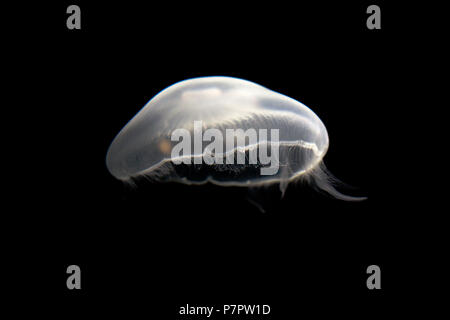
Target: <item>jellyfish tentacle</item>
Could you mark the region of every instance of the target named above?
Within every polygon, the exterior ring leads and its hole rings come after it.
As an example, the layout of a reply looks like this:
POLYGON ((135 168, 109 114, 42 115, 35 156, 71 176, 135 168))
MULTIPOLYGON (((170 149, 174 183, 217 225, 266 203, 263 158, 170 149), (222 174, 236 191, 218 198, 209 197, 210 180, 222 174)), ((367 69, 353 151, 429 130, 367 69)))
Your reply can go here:
POLYGON ((367 199, 367 197, 361 196, 353 196, 344 194, 337 190, 335 186, 345 186, 348 188, 349 186, 341 181, 332 174, 326 167, 323 161, 317 166, 313 169, 309 176, 314 187, 318 189, 319 191, 323 191, 334 198, 341 200, 348 201, 362 201, 367 199))

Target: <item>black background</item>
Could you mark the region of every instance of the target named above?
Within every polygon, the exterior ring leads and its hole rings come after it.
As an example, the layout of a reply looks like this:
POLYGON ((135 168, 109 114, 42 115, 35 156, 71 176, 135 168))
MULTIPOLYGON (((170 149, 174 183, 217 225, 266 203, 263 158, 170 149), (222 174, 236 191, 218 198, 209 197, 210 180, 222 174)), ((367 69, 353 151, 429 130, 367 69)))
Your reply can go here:
POLYGON ((309 4, 280 1, 265 4, 260 2, 175 3, 161 4, 152 3, 63 1, 54 5, 44 5, 45 19, 40 16, 34 38, 25 43, 23 63, 29 65, 29 74, 24 81, 33 85, 26 99, 33 97, 29 118, 34 135, 27 145, 31 151, 24 165, 35 168, 32 179, 20 187, 28 197, 18 200, 16 222, 21 223, 26 251, 16 251, 22 262, 22 281, 16 280, 19 293, 37 294, 57 316, 114 315, 184 319, 176 314, 183 305, 268 304, 273 308, 269 319, 288 319, 311 313, 317 317, 342 316, 358 319, 386 315, 388 308, 401 306, 399 298, 411 291, 409 266, 415 261, 410 254, 414 247, 409 226, 415 218, 405 207, 399 185, 400 178, 392 173, 401 159, 393 119, 402 114, 401 89, 408 58, 401 49, 407 30, 393 18, 402 12, 382 2, 382 30, 368 30, 366 8, 371 2, 309 4), (144 184, 135 190, 127 188, 109 174, 105 166, 106 149, 120 129, 156 94, 168 86, 183 79, 212 75, 223 75, 247 79, 303 102, 324 121, 330 137, 330 148, 325 158, 328 169, 345 182, 358 188, 355 192, 368 196, 368 201, 353 203, 341 202, 298 186, 290 186, 281 201, 275 190, 268 190, 269 211, 263 214, 246 200, 248 190, 207 185, 199 187, 170 184, 158 185, 144 184), (66 267, 72 264, 80 265, 82 272, 82 291, 68 290, 66 286, 66 267), (81 6, 82 30, 67 30, 65 9, 72 3, 81 6), (382 272, 382 290, 368 290, 366 268, 372 264, 380 265, 382 272), (30 287, 26 277, 35 265, 34 286, 30 287))

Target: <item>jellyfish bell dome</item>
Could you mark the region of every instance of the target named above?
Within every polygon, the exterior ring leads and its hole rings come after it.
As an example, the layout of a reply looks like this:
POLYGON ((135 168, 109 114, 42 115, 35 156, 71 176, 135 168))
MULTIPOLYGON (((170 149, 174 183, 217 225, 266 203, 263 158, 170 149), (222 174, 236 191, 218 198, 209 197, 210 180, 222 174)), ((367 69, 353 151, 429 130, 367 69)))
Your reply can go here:
POLYGON ((143 177, 156 181, 172 181, 190 184, 210 182, 221 185, 247 186, 248 187, 279 183, 283 192, 291 181, 304 178, 312 182, 317 187, 338 198, 346 200, 359 200, 361 199, 340 194, 333 186, 331 176, 325 169, 322 160, 328 149, 329 141, 326 127, 315 113, 302 103, 250 81, 229 77, 202 77, 181 81, 163 90, 150 100, 125 126, 114 139, 107 152, 106 163, 109 172, 118 179, 127 182, 143 177))

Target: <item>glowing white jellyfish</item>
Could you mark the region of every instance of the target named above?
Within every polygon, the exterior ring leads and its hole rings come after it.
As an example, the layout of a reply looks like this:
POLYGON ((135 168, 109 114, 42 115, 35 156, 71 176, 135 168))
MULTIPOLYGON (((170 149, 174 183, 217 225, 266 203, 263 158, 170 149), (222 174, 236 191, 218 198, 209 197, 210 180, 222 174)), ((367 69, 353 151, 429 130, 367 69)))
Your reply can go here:
POLYGON ((250 187, 278 183, 283 194, 290 182, 304 179, 320 189, 339 199, 348 200, 360 200, 364 198, 347 196, 338 192, 333 185, 336 180, 328 173, 322 161, 329 144, 327 130, 317 115, 303 104, 293 99, 246 80, 228 77, 204 77, 181 81, 165 89, 148 102, 142 109, 117 135, 109 148, 106 159, 107 168, 113 176, 126 182, 131 182, 141 177, 157 181, 174 181, 189 184, 210 182, 221 185, 229 185, 250 187), (174 151, 179 151, 178 155, 174 155, 174 151))

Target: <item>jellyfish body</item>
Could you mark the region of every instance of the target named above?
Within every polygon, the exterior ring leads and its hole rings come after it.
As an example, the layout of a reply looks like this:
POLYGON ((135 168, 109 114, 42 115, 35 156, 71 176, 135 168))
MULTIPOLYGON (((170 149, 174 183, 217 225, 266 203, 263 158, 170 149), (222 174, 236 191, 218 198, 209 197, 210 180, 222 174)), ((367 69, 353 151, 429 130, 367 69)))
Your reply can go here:
POLYGON ((174 181, 189 184, 210 182, 221 185, 230 185, 250 187, 278 183, 283 194, 290 182, 301 179, 311 182, 317 188, 323 190, 337 198, 345 200, 362 200, 358 198, 344 195, 337 191, 333 185, 336 180, 325 169, 322 160, 327 151, 329 144, 328 134, 326 128, 318 116, 302 103, 249 81, 228 77, 203 77, 181 81, 163 90, 148 102, 129 122, 119 133, 112 142, 107 153, 106 162, 109 172, 118 179, 129 182, 142 177, 157 181, 174 181), (274 170, 268 170, 274 164, 257 160, 235 163, 237 158, 249 160, 252 150, 258 157, 266 152, 277 165, 274 170), (180 157, 174 156, 174 148, 178 148, 182 137, 184 141, 189 138, 180 157), (218 137, 232 137, 233 143, 218 141, 218 137), (190 133, 191 137, 177 135, 174 140, 174 132, 190 133), (216 160, 205 164, 206 155, 216 160), (230 130, 234 130, 234 136, 226 136, 230 130), (212 132, 217 135, 205 137, 207 132, 212 132), (258 135, 256 140, 249 134, 254 132, 258 135), (233 142, 242 137, 241 145, 233 142), (212 142, 216 142, 214 150, 210 148, 212 142), (263 174, 263 169, 267 169, 269 174, 263 174), (202 141, 196 141, 200 133, 202 141))

